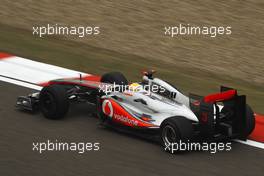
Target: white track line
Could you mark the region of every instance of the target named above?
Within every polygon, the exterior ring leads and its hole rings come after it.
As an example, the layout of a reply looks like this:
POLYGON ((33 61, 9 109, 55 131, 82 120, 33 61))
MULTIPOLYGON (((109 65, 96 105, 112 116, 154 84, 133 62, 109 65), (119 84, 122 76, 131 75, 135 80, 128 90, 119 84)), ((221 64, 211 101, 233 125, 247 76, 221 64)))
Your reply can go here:
POLYGON ((19 57, 13 56, 5 59, 1 59, 0 62, 0 75, 13 78, 17 80, 21 80, 27 82, 33 83, 35 84, 44 83, 50 80, 65 78, 77 77, 81 74, 84 76, 90 75, 85 73, 68 69, 57 66, 52 65, 34 61, 27 59, 26 59, 19 57))
POLYGON ((39 90, 39 92, 42 88, 43 87, 39 86, 33 84, 27 83, 20 81, 8 78, 7 78, 0 76, 0 81, 2 81, 14 84, 28 88, 36 90, 39 90))
POLYGON ((250 140, 243 141, 239 140, 234 140, 234 141, 244 144, 251 146, 253 146, 259 148, 264 149, 264 143, 254 141, 250 140))

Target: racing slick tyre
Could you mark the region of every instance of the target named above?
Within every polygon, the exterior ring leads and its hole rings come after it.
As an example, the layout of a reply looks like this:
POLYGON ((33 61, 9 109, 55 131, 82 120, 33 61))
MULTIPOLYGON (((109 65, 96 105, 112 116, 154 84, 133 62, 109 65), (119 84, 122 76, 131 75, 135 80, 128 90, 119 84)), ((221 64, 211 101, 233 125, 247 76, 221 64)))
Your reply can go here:
POLYGON ((123 74, 119 72, 109 72, 111 73, 107 73, 102 76, 101 81, 102 82, 106 83, 115 84, 113 83, 120 85, 128 85, 128 81, 127 80, 123 74))
POLYGON ((246 136, 250 135, 253 130, 254 130, 255 126, 255 118, 254 113, 250 106, 248 105, 246 105, 246 122, 247 120, 246 127, 246 136))
POLYGON ((184 117, 180 116, 176 116, 167 119, 162 122, 161 126, 160 137, 161 143, 165 150, 165 151, 173 153, 174 151, 173 149, 175 144, 178 144, 177 151, 180 151, 179 147, 179 143, 182 142, 189 142, 190 139, 191 141, 193 134, 193 127, 190 121, 184 117))
POLYGON ((44 116, 49 119, 59 119, 64 117, 68 111, 69 107, 69 102, 67 93, 64 87, 63 87, 59 85, 52 85, 45 87, 41 90, 40 95, 40 109, 44 116))
MULTIPOLYGON (((254 113, 250 106, 247 103, 246 108, 246 126, 245 133, 244 132, 243 136, 245 135, 245 137, 249 136, 254 129, 255 127, 255 118, 254 113)), ((229 110, 230 112, 229 108, 225 107, 223 107, 223 110, 222 108, 221 113, 225 113, 224 114, 228 112, 229 110)))

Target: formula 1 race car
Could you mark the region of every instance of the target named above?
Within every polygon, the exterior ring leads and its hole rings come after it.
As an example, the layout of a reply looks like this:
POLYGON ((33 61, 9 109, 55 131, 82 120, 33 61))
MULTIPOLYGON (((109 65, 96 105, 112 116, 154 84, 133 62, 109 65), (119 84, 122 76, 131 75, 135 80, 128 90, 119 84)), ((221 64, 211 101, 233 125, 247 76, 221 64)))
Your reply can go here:
POLYGON ((203 141, 223 139, 240 139, 245 140, 249 134, 253 131, 255 124, 255 119, 253 111, 246 103, 246 95, 238 95, 236 90, 222 86, 219 93, 203 96, 205 97, 192 94, 189 97, 185 95, 175 87, 167 82, 153 77, 154 70, 144 72, 142 82, 134 83, 129 84, 123 74, 116 72, 106 73, 96 81, 87 80, 82 78, 74 78, 53 80, 48 82, 40 92, 34 93, 27 96, 18 97, 17 106, 23 109, 34 111, 39 108, 44 116, 50 119, 60 119, 65 116, 69 108, 71 102, 87 103, 95 105, 96 109, 96 113, 102 124, 108 125, 137 132, 141 135, 150 134, 152 135, 157 134, 163 146, 167 146, 180 140, 185 141, 199 140, 203 141))

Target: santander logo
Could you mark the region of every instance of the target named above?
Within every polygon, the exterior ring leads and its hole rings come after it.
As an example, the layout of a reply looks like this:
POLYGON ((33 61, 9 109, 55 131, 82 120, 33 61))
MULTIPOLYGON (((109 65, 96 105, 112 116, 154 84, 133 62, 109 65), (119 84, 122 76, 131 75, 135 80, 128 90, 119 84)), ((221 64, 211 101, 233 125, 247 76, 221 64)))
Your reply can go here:
POLYGON ((105 115, 106 115, 112 118, 113 116, 113 108, 111 102, 108 100, 104 100, 102 105, 102 109, 105 115))

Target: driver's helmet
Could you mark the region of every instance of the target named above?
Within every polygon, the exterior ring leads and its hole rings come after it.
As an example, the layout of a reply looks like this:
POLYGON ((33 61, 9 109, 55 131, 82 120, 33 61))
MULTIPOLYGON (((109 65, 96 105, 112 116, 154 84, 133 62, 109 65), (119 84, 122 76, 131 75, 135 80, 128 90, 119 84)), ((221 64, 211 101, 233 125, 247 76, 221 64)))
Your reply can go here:
POLYGON ((129 91, 137 92, 141 90, 142 89, 142 85, 141 85, 138 83, 131 83, 129 86, 129 91))

